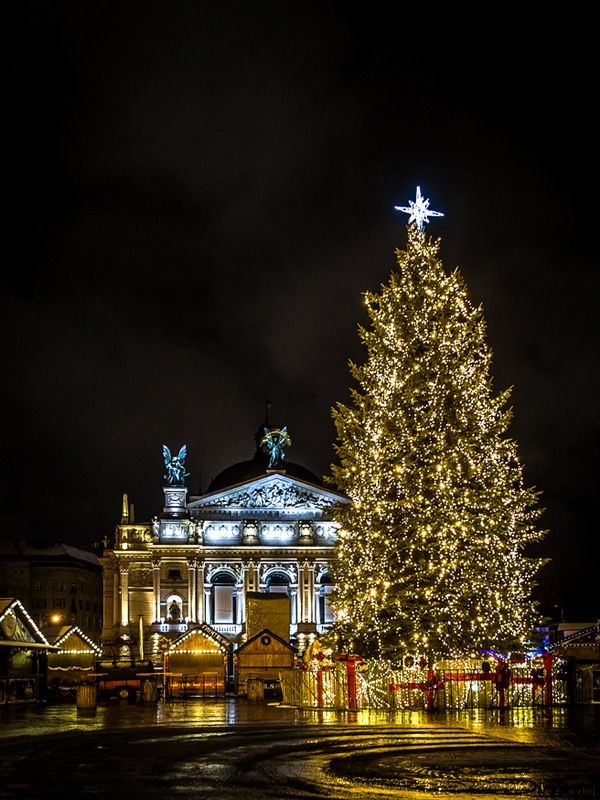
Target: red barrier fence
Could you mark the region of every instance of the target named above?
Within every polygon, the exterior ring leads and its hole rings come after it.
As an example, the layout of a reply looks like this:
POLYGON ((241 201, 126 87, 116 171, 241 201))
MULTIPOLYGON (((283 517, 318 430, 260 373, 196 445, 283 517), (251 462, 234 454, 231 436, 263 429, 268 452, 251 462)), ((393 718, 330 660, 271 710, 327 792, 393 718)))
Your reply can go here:
POLYGON ((564 704, 568 698, 564 660, 549 654, 531 659, 524 659, 514 662, 503 659, 475 663, 474 659, 441 662, 433 667, 427 667, 422 659, 408 667, 398 668, 383 662, 369 662, 353 654, 345 654, 328 661, 322 658, 312 660, 302 668, 282 678, 284 700, 304 707, 357 709, 366 708, 394 709, 477 708, 493 708, 547 706, 564 704))

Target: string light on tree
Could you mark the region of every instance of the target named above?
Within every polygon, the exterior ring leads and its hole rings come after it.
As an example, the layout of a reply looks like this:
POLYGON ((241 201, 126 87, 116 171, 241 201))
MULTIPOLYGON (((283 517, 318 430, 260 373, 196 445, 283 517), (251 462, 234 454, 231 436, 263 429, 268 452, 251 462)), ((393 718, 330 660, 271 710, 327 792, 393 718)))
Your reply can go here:
POLYGON ((337 614, 337 630, 345 645, 368 657, 393 657, 411 653, 425 653, 432 659, 466 654, 483 647, 507 649, 528 637, 537 619, 536 605, 531 599, 534 577, 544 561, 526 556, 525 548, 545 535, 535 526, 540 514, 537 492, 525 487, 516 444, 507 434, 512 412, 506 406, 511 390, 494 395, 490 373, 492 353, 486 342, 482 308, 473 306, 458 268, 447 274, 438 255, 440 241, 432 241, 422 229, 431 213, 417 188, 417 201, 410 210, 406 249, 396 251, 397 267, 379 293, 364 293, 370 327, 359 326, 359 336, 368 351, 363 365, 350 363, 351 374, 359 386, 352 391, 352 405, 338 404, 332 411, 337 432, 336 455, 331 481, 353 501, 333 514, 342 531, 338 539, 333 604, 337 614))

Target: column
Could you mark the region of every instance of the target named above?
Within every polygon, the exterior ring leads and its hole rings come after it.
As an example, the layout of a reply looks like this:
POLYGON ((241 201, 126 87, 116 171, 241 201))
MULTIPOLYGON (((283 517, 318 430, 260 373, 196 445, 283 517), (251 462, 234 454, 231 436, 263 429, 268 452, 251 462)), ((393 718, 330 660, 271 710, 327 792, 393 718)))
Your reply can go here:
POLYGON ((121 599, 121 627, 128 627, 129 623, 129 608, 128 585, 128 566, 120 566, 121 599))
POLYGON ((120 611, 119 604, 120 582, 119 578, 120 574, 118 561, 114 564, 113 581, 112 614, 112 623, 115 628, 120 624, 120 611))
POLYGON ((206 620, 205 611, 203 590, 204 578, 204 562, 199 560, 196 578, 196 600, 195 617, 197 622, 202 623, 206 620))
POLYGON ((156 559, 152 561, 153 579, 153 593, 154 615, 154 621, 159 623, 160 619, 160 566, 160 560, 156 559))
POLYGON ((188 560, 188 617, 190 622, 197 622, 196 607, 197 606, 196 599, 196 589, 197 567, 197 560, 192 558, 188 560))
POLYGON ((320 587, 314 579, 314 568, 313 571, 313 589, 312 593, 313 599, 312 605, 313 609, 313 620, 316 624, 320 624, 322 621, 319 614, 319 597, 320 587))
POLYGON ((245 572, 245 588, 246 592, 255 592, 259 591, 259 585, 258 566, 255 561, 250 560, 244 568, 245 572))
POLYGON ((299 617, 298 613, 299 597, 298 586, 294 587, 290 586, 290 595, 291 617, 290 621, 292 625, 297 624, 299 617))
POLYGON ((301 568, 300 575, 301 608, 300 611, 301 614, 300 619, 303 623, 311 623, 315 621, 314 610, 314 564, 304 561, 301 568))
POLYGON ((246 599, 247 593, 255 591, 255 580, 256 576, 255 561, 250 560, 242 564, 243 576, 243 591, 242 595, 243 609, 240 619, 240 623, 243 624, 246 622, 246 599))
POLYGON ((241 625, 245 618, 245 593, 243 584, 241 585, 236 585, 236 594, 237 598, 236 607, 236 624, 241 625))
POLYGON ((204 586, 204 622, 211 624, 211 614, 210 591, 210 587, 204 586))

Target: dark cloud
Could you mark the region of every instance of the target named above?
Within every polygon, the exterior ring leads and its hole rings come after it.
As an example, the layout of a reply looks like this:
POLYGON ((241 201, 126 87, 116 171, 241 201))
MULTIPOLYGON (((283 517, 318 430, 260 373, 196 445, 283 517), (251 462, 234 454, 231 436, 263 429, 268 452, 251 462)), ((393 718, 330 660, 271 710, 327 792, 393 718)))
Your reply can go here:
POLYGON ((117 522, 123 490, 146 519, 162 506, 162 445, 188 444, 193 492, 231 462, 251 457, 266 397, 272 398, 271 421, 288 425, 294 442, 288 456, 319 474, 328 473, 335 433, 329 410, 352 386, 346 362, 364 355, 355 330, 364 317, 361 294, 386 282, 407 223, 392 207, 413 197, 417 183, 446 216, 430 227, 442 240, 441 256, 447 268, 460 267, 475 303, 483 303, 494 360, 493 375, 497 391, 513 385, 514 428, 530 483, 542 490, 549 536, 540 549, 554 559, 539 587, 545 603, 573 614, 598 615, 591 563, 593 526, 591 512, 598 458, 597 259, 588 230, 595 202, 589 180, 596 162, 585 35, 562 22, 541 41, 535 30, 499 22, 493 37, 472 13, 463 20, 397 18, 376 8, 356 15, 338 4, 222 3, 61 3, 26 3, 6 9, 9 142, 6 268, 0 309, 4 347, 3 434, 5 502, 50 535, 80 543, 101 539, 117 522), (559 46, 577 38, 580 45, 567 62, 559 46))

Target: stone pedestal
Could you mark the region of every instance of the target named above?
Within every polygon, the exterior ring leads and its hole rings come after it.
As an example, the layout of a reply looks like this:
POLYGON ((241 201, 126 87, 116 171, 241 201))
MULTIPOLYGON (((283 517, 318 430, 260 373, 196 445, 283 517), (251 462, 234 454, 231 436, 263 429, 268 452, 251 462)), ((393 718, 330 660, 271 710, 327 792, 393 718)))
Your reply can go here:
POLYGON ((184 486, 163 486, 164 500, 163 516, 176 518, 185 516, 187 509, 187 488, 184 486))

